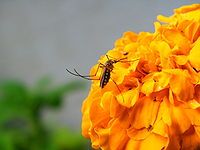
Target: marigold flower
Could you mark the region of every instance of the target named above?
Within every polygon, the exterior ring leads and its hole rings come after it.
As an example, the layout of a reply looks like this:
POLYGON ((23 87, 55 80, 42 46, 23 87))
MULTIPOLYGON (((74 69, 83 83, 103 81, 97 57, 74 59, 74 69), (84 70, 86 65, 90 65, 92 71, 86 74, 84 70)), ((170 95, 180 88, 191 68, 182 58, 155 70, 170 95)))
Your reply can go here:
MULTIPOLYGON (((90 138, 93 149, 112 150, 144 150, 148 149, 159 150, 189 150, 200 149, 200 4, 187 5, 174 10, 174 15, 167 17, 159 15, 157 19, 161 22, 155 22, 155 33, 143 32, 137 34, 133 32, 125 32, 122 37, 117 40, 113 49, 108 51, 106 55, 114 59, 128 58, 122 62, 114 63, 114 67, 111 73, 111 79, 104 88, 100 88, 98 79, 92 82, 90 93, 83 103, 82 110, 83 115, 82 122, 82 133, 86 138, 90 138)), ((98 62, 104 63, 109 59, 103 55, 98 62)), ((97 71, 98 64, 91 69, 91 75, 97 71)), ((99 70, 96 76, 101 77, 101 71, 99 70)))

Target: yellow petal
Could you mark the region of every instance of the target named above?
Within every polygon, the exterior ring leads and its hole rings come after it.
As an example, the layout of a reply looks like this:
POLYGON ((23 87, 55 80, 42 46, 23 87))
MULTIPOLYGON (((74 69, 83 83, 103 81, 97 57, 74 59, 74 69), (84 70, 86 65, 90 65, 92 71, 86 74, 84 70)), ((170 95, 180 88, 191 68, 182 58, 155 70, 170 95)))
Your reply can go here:
POLYGON ((188 102, 190 108, 195 109, 200 108, 200 102, 199 104, 196 100, 192 100, 188 102))
POLYGON ((194 44, 194 46, 191 50, 189 56, 189 60, 193 67, 197 69, 195 70, 200 70, 200 38, 198 38, 198 39, 194 44))
POLYGON ((132 53, 136 53, 134 52, 138 49, 136 48, 140 45, 137 43, 131 43, 127 45, 126 45, 124 49, 125 52, 132 53))
POLYGON ((129 108, 133 106, 134 106, 134 105, 138 99, 139 95, 139 89, 138 87, 133 89, 126 91, 128 92, 123 92, 117 96, 117 99, 120 104, 124 106, 129 108))
POLYGON ((158 15, 157 18, 157 20, 161 21, 159 22, 170 23, 170 24, 173 23, 175 24, 176 20, 172 17, 167 17, 162 15, 158 15))
POLYGON ((148 96, 154 91, 154 87, 155 83, 153 79, 148 79, 150 80, 145 81, 143 85, 142 84, 141 92, 147 95, 148 96))
POLYGON ((155 82, 154 92, 160 91, 164 89, 165 87, 166 89, 168 85, 171 77, 171 75, 167 73, 163 72, 156 72, 158 73, 154 73, 153 78, 153 79, 155 82))
POLYGON ((171 116, 171 112, 169 100, 165 97, 164 96, 162 103, 161 103, 159 112, 162 114, 162 118, 163 122, 169 126, 171 126, 172 122, 171 116))
POLYGON ((153 127, 153 128, 152 132, 162 136, 165 137, 169 137, 168 126, 162 121, 164 120, 157 120, 157 121, 153 127))
POLYGON ((134 78, 125 78, 124 80, 124 84, 123 88, 124 88, 122 92, 121 93, 117 95, 117 99, 119 103, 123 106, 130 108, 130 107, 134 106, 135 102, 138 100, 139 96, 139 92, 140 88, 138 79, 134 78))
POLYGON ((182 6, 179 8, 174 9, 175 13, 185 13, 195 10, 200 9, 200 4, 193 4, 189 5, 186 5, 182 6))
POLYGON ((162 68, 166 68, 164 69, 170 68, 172 67, 170 61, 169 57, 172 51, 169 46, 166 42, 162 41, 156 42, 158 41, 154 42, 155 41, 151 42, 150 48, 154 50, 154 51, 158 51, 160 54, 160 59, 162 68))
POLYGON ((185 20, 193 20, 197 22, 199 22, 200 20, 200 5, 196 5, 198 6, 191 11, 186 11, 180 14, 181 18, 183 18, 185 20))
POLYGON ((179 65, 185 65, 187 63, 188 59, 188 57, 183 55, 177 55, 173 56, 175 60, 175 62, 179 65))
POLYGON ((158 30, 161 26, 162 25, 158 22, 154 22, 154 24, 155 32, 159 31, 158 30))

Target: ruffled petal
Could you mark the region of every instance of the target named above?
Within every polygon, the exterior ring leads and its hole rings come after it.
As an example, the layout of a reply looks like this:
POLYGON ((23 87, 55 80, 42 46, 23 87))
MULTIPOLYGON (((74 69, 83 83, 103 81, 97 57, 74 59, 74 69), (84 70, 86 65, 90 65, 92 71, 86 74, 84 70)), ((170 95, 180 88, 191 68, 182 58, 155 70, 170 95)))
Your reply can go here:
POLYGON ((189 60, 192 65, 196 70, 200 70, 200 38, 198 38, 198 39, 194 44, 194 46, 191 50, 189 56, 189 60))
POLYGON ((163 149, 167 146, 168 142, 168 138, 165 138, 156 134, 150 134, 146 139, 141 141, 137 141, 133 139, 130 139, 128 143, 127 142, 126 150, 136 149, 143 150, 151 149, 154 150, 159 150, 163 149))

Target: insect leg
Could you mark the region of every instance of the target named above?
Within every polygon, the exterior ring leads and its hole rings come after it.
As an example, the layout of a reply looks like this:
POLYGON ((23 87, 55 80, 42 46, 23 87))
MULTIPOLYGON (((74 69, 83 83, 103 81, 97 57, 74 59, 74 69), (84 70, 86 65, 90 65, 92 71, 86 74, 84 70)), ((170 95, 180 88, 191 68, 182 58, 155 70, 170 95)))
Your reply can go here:
POLYGON ((67 72, 75 76, 79 76, 79 75, 72 72, 66 68, 67 72))
POLYGON ((90 78, 96 76, 97 73, 100 67, 106 67, 101 63, 99 63, 99 64, 96 71, 94 75, 90 75, 84 76, 79 73, 78 73, 76 69, 74 69, 75 73, 71 72, 70 70, 66 69, 67 71, 68 72, 73 75, 76 76, 78 76, 85 79, 90 80, 100 80, 101 76, 97 79, 93 78, 95 79, 90 78))
POLYGON ((133 62, 139 60, 139 58, 136 58, 138 59, 124 61, 121 59, 117 60, 122 63, 133 62))
POLYGON ((122 97, 124 103, 124 98, 120 89, 115 81, 110 77, 110 78, 116 86, 122 97))
POLYGON ((101 80, 98 78, 90 78, 94 76, 83 76, 76 71, 76 69, 73 70, 76 72, 76 75, 82 78, 89 80, 101 80))
POLYGON ((101 63, 99 63, 99 64, 94 75, 81 75, 80 72, 79 74, 75 68, 74 70, 78 76, 83 77, 92 77, 96 76, 99 69, 100 68, 105 66, 101 63))
POLYGON ((107 59, 110 60, 107 54, 106 55, 107 59))
POLYGON ((107 59, 110 60, 109 57, 113 59, 117 62, 119 62, 120 61, 121 63, 121 60, 127 59, 127 57, 126 57, 119 59, 113 57, 108 55, 106 55, 107 59))
MULTIPOLYGON (((102 76, 103 71, 101 71, 101 76, 100 74, 99 78, 95 79, 94 77, 94 79, 90 78, 87 78, 92 76, 84 76, 83 76, 80 74, 74 69, 74 70, 78 76, 88 80, 100 80, 102 76)), ((95 76, 96 76, 97 73, 99 68, 100 67, 104 66, 105 67, 102 63, 101 62, 98 66, 97 70, 95 74, 96 75, 92 75, 95 76)))

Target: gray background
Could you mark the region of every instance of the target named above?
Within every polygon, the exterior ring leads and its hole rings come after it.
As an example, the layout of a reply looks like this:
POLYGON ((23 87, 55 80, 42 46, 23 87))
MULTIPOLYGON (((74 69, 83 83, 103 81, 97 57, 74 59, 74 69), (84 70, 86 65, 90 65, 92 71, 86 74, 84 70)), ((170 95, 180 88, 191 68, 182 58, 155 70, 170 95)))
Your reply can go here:
MULTIPOLYGON (((83 74, 88 74, 90 67, 94 65, 100 56, 106 53, 108 49, 112 49, 115 40, 121 36, 123 32, 130 30, 136 32, 145 31, 154 32, 153 23, 159 13, 168 16, 172 14, 173 9, 186 4, 197 3, 199 0, 186 0, 176 1, 169 0, 165 1, 149 0, 141 0, 139 1, 131 0, 48 0, 0 0, 0 78, 17 78, 25 81, 30 85, 39 78, 45 75, 51 75, 58 84, 75 78, 66 73, 65 68, 67 67, 70 69, 75 68, 83 74)), ((88 82, 88 89, 82 92, 78 92, 70 96, 60 111, 45 110, 44 117, 47 123, 55 124, 59 122, 60 126, 70 125, 71 127, 80 128, 81 114, 80 110, 82 101, 87 95, 89 87, 88 82)))

